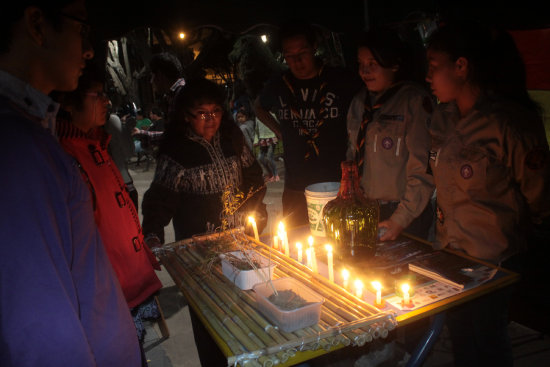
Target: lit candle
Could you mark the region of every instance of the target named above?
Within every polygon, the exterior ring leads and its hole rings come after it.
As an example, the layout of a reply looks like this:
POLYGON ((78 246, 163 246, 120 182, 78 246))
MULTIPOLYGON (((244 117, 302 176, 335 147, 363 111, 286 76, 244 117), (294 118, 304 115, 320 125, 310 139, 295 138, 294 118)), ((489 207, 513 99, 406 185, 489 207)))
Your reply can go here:
POLYGON ((281 243, 282 249, 287 257, 288 255, 289 257, 289 248, 288 239, 283 222, 282 221, 279 223, 279 227, 278 234, 281 239, 281 243))
POLYGON ((354 283, 355 287, 355 292, 357 297, 361 299, 362 299, 363 288, 363 284, 361 280, 360 279, 356 279, 354 283))
POLYGON ((376 292, 376 298, 375 302, 377 305, 381 305, 382 304, 381 293, 382 286, 380 282, 376 281, 374 281, 371 283, 374 288, 375 288, 376 292))
POLYGON ((302 263, 302 244, 299 242, 297 242, 296 245, 298 256, 298 262, 302 263))
POLYGON ((254 233, 255 240, 259 242, 259 236, 257 227, 256 222, 254 217, 250 216, 248 218, 249 223, 252 225, 254 233))
POLYGON ((315 249, 313 245, 314 241, 313 237, 309 235, 308 240, 311 256, 311 267, 312 271, 316 273, 317 271, 317 265, 315 249))
POLYGON ((406 307, 407 304, 408 306, 410 302, 409 293, 410 288, 409 284, 405 283, 403 285, 402 283, 401 289, 403 293, 403 303, 406 307))
POLYGON ((278 236, 274 236, 273 241, 273 247, 274 249, 278 249, 278 236))
POLYGON ((306 266, 310 268, 310 269, 312 268, 311 253, 311 248, 307 248, 306 251, 306 266))
POLYGON ((327 259, 328 273, 329 281, 334 282, 334 278, 333 259, 332 247, 330 244, 326 244, 325 247, 327 251, 327 259))
POLYGON ((347 269, 343 269, 342 272, 343 284, 343 288, 346 289, 348 288, 349 276, 350 274, 348 270, 347 269))

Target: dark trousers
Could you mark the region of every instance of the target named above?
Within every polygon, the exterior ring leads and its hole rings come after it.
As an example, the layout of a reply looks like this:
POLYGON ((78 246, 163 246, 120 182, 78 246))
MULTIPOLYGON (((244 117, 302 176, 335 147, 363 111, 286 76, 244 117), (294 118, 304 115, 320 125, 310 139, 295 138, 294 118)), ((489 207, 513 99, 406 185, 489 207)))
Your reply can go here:
POLYGON ((201 364, 204 367, 210 367, 227 366, 227 359, 223 354, 220 349, 206 329, 193 309, 189 306, 194 338, 201 364))
POLYGON ((305 197, 305 190, 294 190, 285 188, 282 195, 282 200, 283 214, 285 222, 288 228, 292 228, 300 226, 309 224, 306 198, 305 197))
POLYGON ((508 333, 508 308, 512 291, 511 286, 449 310, 447 314, 446 324, 449 330, 452 343, 455 366, 473 367, 480 366, 513 366, 513 358, 511 345, 508 333))

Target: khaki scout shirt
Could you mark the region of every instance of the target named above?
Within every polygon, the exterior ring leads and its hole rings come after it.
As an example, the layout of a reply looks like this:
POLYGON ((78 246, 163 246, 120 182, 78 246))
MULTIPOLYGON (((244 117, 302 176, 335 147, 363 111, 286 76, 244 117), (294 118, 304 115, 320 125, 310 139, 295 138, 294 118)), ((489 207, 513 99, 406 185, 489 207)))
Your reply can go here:
POLYGON ((437 192, 437 234, 436 247, 450 246, 462 250, 473 256, 497 263, 517 252, 525 245, 524 235, 530 216, 547 216, 550 209, 549 174, 549 154, 543 126, 539 117, 517 105, 497 103, 479 100, 470 113, 463 118, 459 117, 458 109, 454 103, 439 106, 434 113, 430 130, 433 141, 430 163, 434 176, 437 192))
MULTIPOLYGON (((432 176, 426 173, 429 158, 430 140, 428 128, 432 107, 432 102, 427 93, 418 85, 407 83, 377 111, 373 115, 372 120, 367 126, 364 167, 361 185, 367 197, 385 201, 399 201, 400 203, 390 219, 405 228, 422 213, 432 196, 434 188, 432 176)), ((355 155, 357 136, 363 116, 365 98, 367 91, 364 87, 353 99, 348 112, 347 123, 349 136, 348 159, 353 159, 355 155)))

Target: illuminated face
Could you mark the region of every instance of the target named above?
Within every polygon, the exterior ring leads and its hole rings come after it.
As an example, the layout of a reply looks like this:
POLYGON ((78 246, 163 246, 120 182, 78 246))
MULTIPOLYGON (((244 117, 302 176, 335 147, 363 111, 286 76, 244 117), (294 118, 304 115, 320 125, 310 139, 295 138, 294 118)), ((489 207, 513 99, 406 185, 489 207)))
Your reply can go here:
POLYGON ((428 49, 427 53, 428 65, 428 70, 426 80, 430 85, 432 92, 440 101, 444 103, 452 101, 456 99, 460 92, 461 88, 464 84, 464 80, 459 76, 457 63, 453 62, 448 54, 440 51, 435 51, 428 49))
POLYGON ((204 103, 194 107, 188 111, 186 119, 189 123, 194 133, 202 137, 207 141, 211 141, 213 137, 220 127, 223 113, 223 109, 220 105, 211 103, 204 103))
POLYGON ((398 70, 398 66, 387 68, 382 67, 376 60, 369 49, 365 47, 360 47, 358 50, 358 56, 359 74, 369 91, 377 93, 385 90, 391 86, 394 82, 395 74, 398 70))
POLYGON ((62 9, 61 14, 62 19, 61 30, 55 30, 51 24, 47 22, 44 29, 41 58, 44 63, 44 70, 47 70, 48 83, 44 90, 51 88, 60 91, 71 91, 77 88, 78 83, 78 79, 81 74, 87 60, 93 58, 93 51, 88 38, 89 27, 85 22, 86 16, 86 12, 83 0, 76 0, 62 9))
POLYGON ((318 71, 318 66, 314 54, 314 49, 313 45, 309 44, 305 36, 300 35, 299 35, 285 39, 282 43, 282 47, 283 55, 288 66, 293 75, 298 79, 310 79, 316 76, 318 71))
POLYGON ((90 131, 92 129, 102 126, 106 123, 108 109, 110 102, 109 98, 106 95, 103 90, 103 84, 99 83, 94 83, 89 90, 83 93, 82 108, 81 110, 72 109, 72 119, 73 123, 82 130, 86 132, 90 131))

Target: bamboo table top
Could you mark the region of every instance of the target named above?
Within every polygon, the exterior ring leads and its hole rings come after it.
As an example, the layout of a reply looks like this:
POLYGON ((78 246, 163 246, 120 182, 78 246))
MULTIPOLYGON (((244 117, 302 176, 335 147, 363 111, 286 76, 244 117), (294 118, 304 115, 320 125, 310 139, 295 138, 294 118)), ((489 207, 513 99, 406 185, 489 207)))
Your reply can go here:
POLYGON ((395 328, 438 313, 518 281, 518 275, 499 268, 499 276, 482 285, 408 312, 397 312, 390 307, 379 309, 361 299, 295 260, 237 231, 232 231, 232 235, 243 236, 249 245, 260 254, 271 259, 276 265, 273 278, 293 277, 325 298, 321 311, 321 319, 318 324, 288 333, 278 329, 260 312, 252 290, 242 291, 223 275, 219 262, 213 262, 203 251, 208 240, 215 239, 218 235, 200 236, 166 245, 156 250, 156 254, 226 357, 230 366, 236 363, 242 366, 291 366, 347 346, 361 346, 377 338, 384 338, 395 328))

